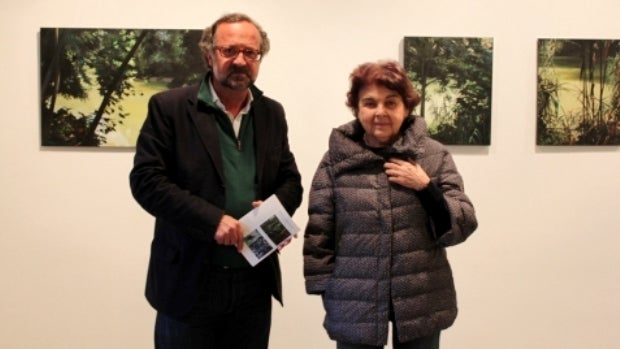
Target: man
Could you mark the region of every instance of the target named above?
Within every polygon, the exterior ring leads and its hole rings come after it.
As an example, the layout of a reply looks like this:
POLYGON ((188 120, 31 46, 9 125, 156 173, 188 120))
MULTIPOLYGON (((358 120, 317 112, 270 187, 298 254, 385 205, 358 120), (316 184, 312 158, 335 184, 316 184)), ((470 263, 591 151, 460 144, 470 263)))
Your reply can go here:
POLYGON ((157 94, 149 101, 148 114, 139 136, 130 182, 133 195, 139 204, 156 218, 146 288, 146 298, 157 311, 155 330, 155 348, 267 348, 271 321, 271 296, 281 302, 281 278, 277 254, 273 254, 252 268, 238 251, 242 247, 243 238, 238 219, 274 193, 291 216, 302 201, 301 178, 289 146, 284 110, 279 103, 265 96, 254 85, 262 58, 270 49, 267 35, 256 22, 242 14, 231 14, 221 18, 204 30, 200 45, 209 70, 199 85, 171 90, 157 94))

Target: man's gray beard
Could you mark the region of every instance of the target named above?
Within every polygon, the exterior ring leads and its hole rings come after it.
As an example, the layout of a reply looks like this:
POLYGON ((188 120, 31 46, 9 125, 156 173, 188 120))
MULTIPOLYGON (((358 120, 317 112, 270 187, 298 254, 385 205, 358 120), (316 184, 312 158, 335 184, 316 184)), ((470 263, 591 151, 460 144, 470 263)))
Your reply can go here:
POLYGON ((233 74, 231 74, 221 81, 221 84, 225 87, 238 91, 242 91, 247 89, 253 84, 253 80, 247 75, 244 76, 248 79, 237 80, 232 77, 233 74))

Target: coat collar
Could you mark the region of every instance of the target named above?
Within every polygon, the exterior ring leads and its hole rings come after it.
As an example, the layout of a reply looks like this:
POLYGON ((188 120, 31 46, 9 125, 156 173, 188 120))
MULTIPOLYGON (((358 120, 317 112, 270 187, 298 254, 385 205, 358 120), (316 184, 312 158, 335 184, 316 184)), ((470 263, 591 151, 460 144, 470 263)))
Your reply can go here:
POLYGON ((363 143, 362 139, 364 132, 360 122, 357 119, 340 126, 332 131, 329 142, 329 152, 331 160, 335 167, 343 169, 360 168, 365 167, 375 162, 379 163, 383 163, 386 157, 392 157, 418 159, 424 152, 424 138, 428 136, 427 126, 423 118, 416 116, 410 116, 404 121, 400 131, 400 135, 393 144, 383 149, 379 152, 374 152, 368 149, 363 143))

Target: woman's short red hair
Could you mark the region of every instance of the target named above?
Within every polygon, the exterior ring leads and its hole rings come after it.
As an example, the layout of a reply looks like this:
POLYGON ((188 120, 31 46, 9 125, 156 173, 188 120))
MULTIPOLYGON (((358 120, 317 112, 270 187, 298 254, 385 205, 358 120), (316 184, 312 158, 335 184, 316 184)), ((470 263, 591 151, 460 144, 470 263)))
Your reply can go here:
POLYGON ((347 99, 346 104, 353 112, 356 118, 359 110, 358 104, 360 91, 365 87, 374 84, 376 84, 397 92, 401 97, 410 115, 420 101, 420 96, 408 78, 405 70, 398 62, 391 60, 384 61, 372 62, 362 64, 355 68, 350 76, 351 87, 347 94, 347 99))

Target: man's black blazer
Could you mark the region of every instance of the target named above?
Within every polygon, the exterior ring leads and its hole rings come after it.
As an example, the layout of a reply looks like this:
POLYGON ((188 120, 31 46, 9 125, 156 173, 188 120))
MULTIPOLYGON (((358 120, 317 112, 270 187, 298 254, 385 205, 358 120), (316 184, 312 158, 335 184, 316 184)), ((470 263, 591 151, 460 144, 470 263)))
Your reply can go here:
MULTIPOLYGON (((133 196, 142 207, 156 218, 146 288, 146 298, 156 310, 173 317, 181 317, 190 310, 205 280, 209 252, 215 242, 213 237, 217 226, 224 212, 226 189, 224 184, 222 161, 214 110, 197 99, 199 85, 164 91, 151 97, 148 106, 148 113, 137 142, 134 166, 130 174, 130 184, 133 196)), ((283 108, 279 103, 265 96, 256 88, 252 87, 253 98, 252 107, 255 130, 257 170, 257 200, 263 200, 275 193, 291 216, 301 203, 302 191, 301 180, 294 157, 289 148, 288 129, 283 108)), ((282 303, 281 278, 278 258, 276 252, 257 266, 271 281, 273 296, 282 303)))

